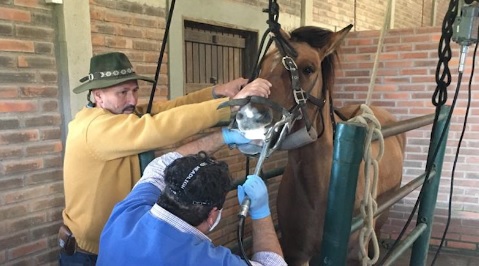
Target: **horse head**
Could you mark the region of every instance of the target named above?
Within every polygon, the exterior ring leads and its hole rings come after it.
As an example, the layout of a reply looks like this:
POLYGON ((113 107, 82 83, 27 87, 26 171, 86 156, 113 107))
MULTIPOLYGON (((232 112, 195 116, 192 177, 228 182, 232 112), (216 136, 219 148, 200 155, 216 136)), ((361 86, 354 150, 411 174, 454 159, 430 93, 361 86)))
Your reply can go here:
MULTIPOLYGON (((278 45, 265 54, 261 62, 259 77, 269 80, 272 84, 271 94, 268 101, 251 102, 241 108, 237 114, 236 121, 240 130, 246 132, 265 133, 268 127, 272 126, 281 119, 292 120, 281 123, 291 127, 297 121, 293 128, 288 128, 288 134, 303 128, 306 124, 310 139, 315 140, 316 128, 311 129, 312 121, 325 106, 333 86, 335 65, 337 61, 337 49, 353 25, 349 25, 338 32, 334 32, 317 27, 309 26, 301 27, 294 30, 289 34, 282 32, 282 38, 295 52, 294 57, 284 53, 283 49, 277 49, 278 45)), ((325 124, 323 120, 320 125, 316 125, 323 133, 325 124)), ((296 145, 284 144, 288 147, 296 145)))

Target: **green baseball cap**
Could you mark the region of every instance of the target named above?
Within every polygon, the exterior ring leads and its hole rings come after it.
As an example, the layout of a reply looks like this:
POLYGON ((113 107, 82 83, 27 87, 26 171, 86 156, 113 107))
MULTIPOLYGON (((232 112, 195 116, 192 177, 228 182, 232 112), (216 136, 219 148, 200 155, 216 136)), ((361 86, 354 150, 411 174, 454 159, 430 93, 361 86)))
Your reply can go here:
POLYGON ((90 70, 89 74, 81 79, 80 80, 83 84, 73 89, 73 92, 77 94, 85 91, 110 87, 129 80, 142 80, 154 83, 154 79, 138 75, 134 71, 132 65, 125 54, 118 52, 107 53, 93 56, 90 61, 90 70))

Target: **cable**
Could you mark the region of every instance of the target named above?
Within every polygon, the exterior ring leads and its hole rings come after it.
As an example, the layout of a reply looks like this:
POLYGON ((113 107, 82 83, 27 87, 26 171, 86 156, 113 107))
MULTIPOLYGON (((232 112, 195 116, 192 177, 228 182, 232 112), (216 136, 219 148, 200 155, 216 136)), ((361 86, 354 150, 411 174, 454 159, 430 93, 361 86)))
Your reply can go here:
MULTIPOLYGON (((279 26, 277 22, 279 15, 279 7, 275 0, 269 0, 269 4, 267 9, 263 10, 263 12, 268 12, 268 18, 267 22, 269 27, 264 33, 261 40, 257 56, 253 70, 250 75, 248 83, 253 81, 258 75, 259 67, 261 59, 264 52, 265 54, 272 43, 273 39, 270 38, 265 47, 264 45, 266 38, 271 31, 272 33, 272 28, 279 26)), ((239 220, 237 231, 237 238, 241 256, 248 266, 252 266, 244 250, 243 244, 244 226, 246 218, 247 212, 247 208, 243 216, 243 209, 238 216, 239 220)), ((249 174, 250 158, 246 155, 246 178, 249 174)))
MULTIPOLYGON (((452 198, 454 190, 454 179, 455 171, 459 154, 460 153, 460 149, 465 132, 466 127, 471 103, 471 90, 475 67, 476 54, 477 52, 479 41, 476 41, 476 43, 473 55, 472 66, 468 87, 468 97, 465 116, 464 118, 463 125, 456 152, 451 175, 450 187, 448 209, 448 213, 447 220, 443 235, 439 246, 437 250, 431 263, 431 266, 435 263, 438 256, 443 246, 449 227, 451 219, 452 214, 451 209, 452 211, 452 198)), ((478 31, 479 33, 479 26, 478 31)))
POLYGON ((164 36, 162 42, 162 44, 155 74, 154 82, 153 82, 149 100, 147 108, 146 113, 151 113, 152 106, 155 94, 157 84, 164 54, 166 48, 167 38, 169 34, 169 31, 170 27, 176 0, 172 0, 171 6, 170 7, 166 25, 164 36))
POLYGON ((239 220, 237 231, 238 245, 240 250, 240 254, 242 258, 246 263, 248 266, 252 266, 247 256, 243 246, 244 225, 245 223, 246 217, 242 216, 239 216, 240 219, 239 220))
MULTIPOLYGON (((437 86, 432 98, 432 102, 436 109, 435 116, 431 132, 430 142, 428 154, 434 151, 433 156, 429 156, 427 159, 426 168, 426 174, 420 192, 413 208, 405 224, 397 238, 386 254, 381 260, 378 265, 382 265, 389 257, 405 233, 411 222, 413 217, 416 212, 423 194, 425 186, 424 185, 427 180, 434 165, 434 162, 439 150, 438 147, 433 147, 433 142, 434 136, 432 135, 436 128, 440 113, 441 108, 447 101, 447 88, 451 82, 451 73, 448 64, 452 56, 450 44, 453 32, 453 24, 457 15, 458 5, 459 4, 457 0, 451 0, 442 25, 442 32, 438 48, 438 56, 439 58, 435 73, 437 86)), ((462 78, 462 73, 459 73, 459 79, 451 108, 446 120, 446 125, 449 125, 456 102, 462 78)), ((443 140, 447 131, 448 126, 445 126, 437 143, 439 145, 443 140)))

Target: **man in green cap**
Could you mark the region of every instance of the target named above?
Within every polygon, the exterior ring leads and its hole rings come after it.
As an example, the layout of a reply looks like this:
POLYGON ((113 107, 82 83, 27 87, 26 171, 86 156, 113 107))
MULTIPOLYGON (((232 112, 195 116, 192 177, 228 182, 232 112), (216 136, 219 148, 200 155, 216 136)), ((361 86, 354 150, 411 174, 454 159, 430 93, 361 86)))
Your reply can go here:
MULTIPOLYGON (((269 97, 271 83, 263 79, 257 79, 248 84, 246 79, 239 78, 228 83, 204 89, 170 101, 153 103, 151 114, 145 114, 146 105, 137 105, 138 97, 138 80, 154 82, 151 78, 137 75, 126 55, 118 52, 114 52, 91 57, 89 74, 80 80, 83 83, 72 91, 76 93, 88 92, 88 103, 69 124, 65 149, 64 172, 65 208, 63 212, 63 224, 59 232, 59 244, 61 248, 60 265, 94 265, 97 257, 101 230, 106 222, 114 205, 126 196, 141 176, 139 157, 140 153, 174 144, 216 124, 229 121, 231 116, 230 108, 216 108, 222 103, 229 100, 254 96, 269 97)), ((250 141, 237 132, 222 128, 222 134, 226 144, 242 144, 250 141)))

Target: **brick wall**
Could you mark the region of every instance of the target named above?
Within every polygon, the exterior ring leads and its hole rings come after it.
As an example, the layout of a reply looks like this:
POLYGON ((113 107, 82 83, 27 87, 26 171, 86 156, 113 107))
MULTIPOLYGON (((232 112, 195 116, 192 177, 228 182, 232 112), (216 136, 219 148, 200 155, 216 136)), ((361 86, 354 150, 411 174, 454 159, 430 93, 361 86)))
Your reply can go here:
MULTIPOLYGON (((301 15, 301 1, 291 0, 279 0, 277 2, 280 7, 280 12, 292 15, 299 16, 301 15)), ((230 0, 231 2, 235 2, 242 3, 246 5, 250 5, 255 6, 259 8, 264 9, 269 7, 269 0, 230 0)), ((281 14, 280 17, 281 19, 281 14)))
MULTIPOLYGON (((349 24, 354 24, 353 31, 359 31, 376 29, 381 29, 384 23, 384 19, 387 9, 388 0, 380 1, 361 0, 353 1, 336 1, 330 0, 326 1, 318 0, 313 0, 313 22, 322 25, 327 25, 331 28, 337 30, 349 24)), ((438 24, 433 25, 440 25, 442 21, 449 2, 448 0, 440 0, 436 1, 430 0, 423 1, 409 0, 395 0, 395 8, 391 18, 393 22, 391 28, 410 28, 427 26, 431 26, 433 1, 437 4, 437 15, 436 20, 438 24)))
MULTIPOLYGON (((436 87, 435 72, 438 61, 437 53, 440 35, 439 26, 414 29, 392 30, 386 35, 378 69, 372 104, 382 106, 393 112, 401 120, 434 113, 434 107, 430 100, 436 87)), ((479 166, 478 123, 479 108, 474 103, 478 98, 477 90, 478 78, 472 80, 472 104, 469 118, 455 172, 454 191, 452 205, 452 218, 445 244, 446 249, 461 249, 477 254, 479 239, 478 224, 479 210, 479 166)), ((342 63, 335 93, 335 102, 337 106, 352 103, 364 103, 372 71, 379 35, 378 31, 353 32, 348 36, 342 49, 342 63)), ((464 118, 467 95, 467 85, 470 74, 473 54, 470 50, 467 60, 467 64, 457 104, 452 118, 438 197, 431 243, 437 246, 444 230, 446 221, 452 166, 464 118)), ((407 146, 405 159, 404 184, 424 171, 427 152, 429 145, 431 125, 407 133, 407 146)), ((388 225, 383 228, 384 238, 396 238, 410 213, 418 195, 418 191, 413 193, 393 207, 388 225)), ((459 45, 452 43, 453 57, 449 65, 452 73, 452 83, 448 88, 449 106, 451 103, 458 78, 457 73, 459 45)))
MULTIPOLYGON (((166 22, 165 19, 165 10, 162 8, 158 8, 127 1, 101 0, 90 1, 90 9, 92 38, 93 54, 97 54, 114 51, 119 51, 127 54, 134 67, 136 72, 143 75, 147 75, 153 78, 155 75, 160 49, 163 39, 166 22)), ((167 86, 168 80, 167 72, 168 52, 166 49, 158 81, 158 86, 155 95, 158 99, 166 99, 168 92, 167 86)), ((148 83, 140 81, 140 102, 148 102, 152 85, 148 83)))
POLYGON ((55 35, 51 7, 42 3, 45 1, 0 1, 0 160, 0 265, 41 265, 54 260, 57 255, 55 249, 57 241, 55 236, 60 222, 63 203, 62 162, 62 147, 60 127, 62 119, 59 110, 59 91, 57 85, 57 75, 54 39, 55 35))

